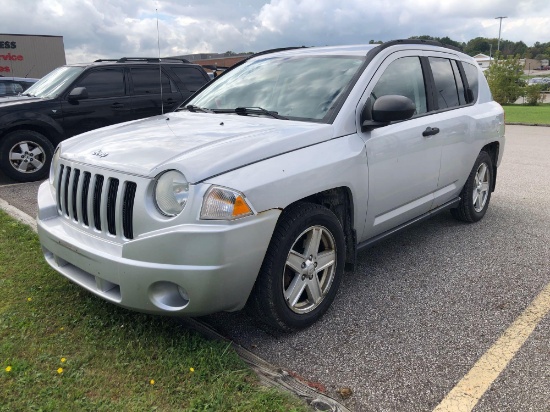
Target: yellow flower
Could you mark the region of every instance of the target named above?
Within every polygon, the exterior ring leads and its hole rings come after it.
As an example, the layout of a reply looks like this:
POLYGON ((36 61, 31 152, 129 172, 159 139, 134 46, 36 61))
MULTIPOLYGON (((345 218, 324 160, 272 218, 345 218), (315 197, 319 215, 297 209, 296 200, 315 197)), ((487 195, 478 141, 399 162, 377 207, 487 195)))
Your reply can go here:
POLYGON ((31 302, 32 300, 31 296, 30 298, 29 296, 27 299, 28 302, 31 302))
POLYGON ((194 368, 193 367, 189 367, 191 368, 189 369, 191 373, 195 372, 194 368))
POLYGON ((64 329, 64 327, 62 327, 61 326, 60 331, 63 331, 64 329))
POLYGON ((12 368, 11 366, 7 366, 5 369, 6 372, 11 372, 12 368))
POLYGON ((153 385, 155 384, 155 381, 154 380, 150 380, 150 384, 153 385))
POLYGON ((64 358, 61 358, 61 363, 65 363, 66 362, 66 358, 62 357, 64 358))
POLYGON ((60 374, 64 373, 63 372, 63 367, 62 369, 61 367, 57 369, 57 373, 60 374))

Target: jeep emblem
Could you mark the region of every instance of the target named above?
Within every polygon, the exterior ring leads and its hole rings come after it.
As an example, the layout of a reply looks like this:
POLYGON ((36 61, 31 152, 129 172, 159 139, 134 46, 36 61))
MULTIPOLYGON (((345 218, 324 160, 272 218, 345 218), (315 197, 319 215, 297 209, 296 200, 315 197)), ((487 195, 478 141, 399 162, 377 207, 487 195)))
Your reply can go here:
POLYGON ((109 155, 108 154, 108 153, 100 151, 102 150, 100 149, 101 150, 94 151, 92 154, 101 158, 103 158, 109 155))

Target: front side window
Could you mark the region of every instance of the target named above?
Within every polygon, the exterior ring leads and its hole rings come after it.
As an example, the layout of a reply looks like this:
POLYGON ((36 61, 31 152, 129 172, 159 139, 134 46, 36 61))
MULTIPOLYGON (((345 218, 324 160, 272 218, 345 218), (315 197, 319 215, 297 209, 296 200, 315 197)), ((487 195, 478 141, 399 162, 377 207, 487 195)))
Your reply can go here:
POLYGON ((371 93, 372 103, 381 96, 388 95, 399 95, 407 97, 415 103, 416 109, 415 115, 427 113, 426 95, 424 79, 419 57, 405 57, 396 60, 387 67, 371 93))
POLYGON ((225 74, 188 103, 213 110, 230 111, 240 107, 260 107, 288 118, 322 120, 336 103, 338 99, 350 86, 352 80, 364 61, 364 57, 344 56, 315 56, 281 57, 267 56, 251 60, 225 74))
POLYGON ((91 72, 83 79, 78 83, 77 87, 85 87, 88 93, 88 97, 91 99, 96 98, 120 97, 125 95, 125 89, 123 69, 102 69, 100 70, 95 70, 91 72))

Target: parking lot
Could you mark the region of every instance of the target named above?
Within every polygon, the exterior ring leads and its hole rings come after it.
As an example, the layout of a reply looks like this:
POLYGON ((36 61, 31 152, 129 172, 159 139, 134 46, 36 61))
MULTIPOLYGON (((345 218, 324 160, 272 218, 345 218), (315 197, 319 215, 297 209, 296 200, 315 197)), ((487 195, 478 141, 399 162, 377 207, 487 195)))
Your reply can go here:
MULTIPOLYGON (((200 319, 219 332, 267 361, 300 377, 356 411, 429 411, 441 404, 441 410, 453 411, 470 402, 476 411, 550 411, 550 196, 550 127, 507 126, 504 159, 498 171, 497 185, 487 214, 481 222, 469 225, 457 222, 446 212, 360 253, 356 271, 346 273, 336 300, 326 316, 307 330, 289 335, 275 335, 262 329, 244 313, 224 313, 200 319), (352 392, 345 400, 339 394, 344 387, 352 392), (474 378, 464 381, 453 393, 453 389, 467 375, 474 378), (482 359, 489 359, 485 368, 482 359)), ((0 174, 0 198, 31 216, 36 216, 36 194, 38 183, 16 184, 0 174)))

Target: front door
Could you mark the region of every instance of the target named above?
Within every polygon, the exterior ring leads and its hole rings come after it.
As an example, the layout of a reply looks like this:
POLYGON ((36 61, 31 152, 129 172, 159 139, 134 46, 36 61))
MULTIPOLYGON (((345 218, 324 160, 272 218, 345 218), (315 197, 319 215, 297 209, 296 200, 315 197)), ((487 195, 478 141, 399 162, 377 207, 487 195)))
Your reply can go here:
POLYGON ((132 109, 130 99, 126 92, 124 68, 98 68, 89 72, 81 79, 77 81, 74 87, 86 87, 88 98, 76 101, 70 101, 67 96, 62 103, 65 133, 68 138, 97 128, 132 120, 132 109))
POLYGON ((374 85, 369 94, 370 104, 383 95, 401 95, 409 98, 416 104, 416 111, 411 119, 360 133, 365 141, 369 172, 369 196, 365 230, 362 240, 375 236, 412 219, 430 210, 437 187, 440 169, 441 153, 441 146, 436 135, 423 135, 428 127, 436 127, 433 117, 428 112, 425 81, 421 62, 419 56, 402 56, 387 60, 383 63, 373 81, 374 85))

